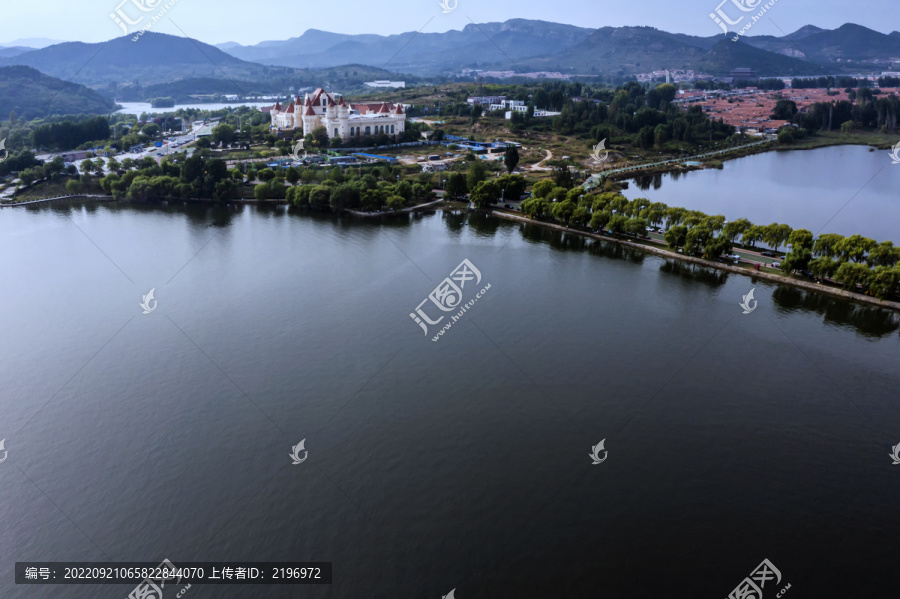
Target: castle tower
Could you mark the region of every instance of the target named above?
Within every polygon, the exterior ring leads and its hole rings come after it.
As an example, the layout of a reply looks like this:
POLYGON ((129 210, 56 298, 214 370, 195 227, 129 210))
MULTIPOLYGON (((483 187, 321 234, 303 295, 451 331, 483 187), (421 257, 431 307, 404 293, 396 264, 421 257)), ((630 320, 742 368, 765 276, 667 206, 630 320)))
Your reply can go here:
POLYGON ((342 140, 346 140, 350 137, 349 130, 349 124, 350 108, 344 101, 343 97, 339 97, 338 108, 339 134, 342 140))

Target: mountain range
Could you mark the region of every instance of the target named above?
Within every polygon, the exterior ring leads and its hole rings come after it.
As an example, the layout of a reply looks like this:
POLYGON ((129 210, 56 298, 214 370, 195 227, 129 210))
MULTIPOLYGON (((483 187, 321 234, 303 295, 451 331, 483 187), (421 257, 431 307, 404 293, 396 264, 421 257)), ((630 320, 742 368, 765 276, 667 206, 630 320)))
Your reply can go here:
POLYGON ((234 80, 234 94, 243 93, 238 80, 260 80, 290 74, 294 69, 271 66, 245 61, 230 55, 213 46, 188 38, 148 32, 135 43, 130 35, 98 43, 66 42, 40 49, 30 50, 11 57, 0 57, 0 65, 23 65, 35 68, 49 75, 82 84, 98 87, 110 84, 137 82, 151 84, 192 77, 211 77, 234 80))
POLYGON ((499 70, 521 72, 556 71, 571 75, 620 77, 666 69, 689 69, 715 76, 726 75, 738 67, 752 68, 761 76, 799 76, 896 70, 900 64, 900 32, 885 34, 851 23, 829 31, 810 25, 784 36, 742 36, 737 43, 722 35, 704 37, 667 32, 649 27, 605 27, 594 29, 534 20, 513 19, 500 23, 471 24, 462 29, 438 33, 374 34, 346 35, 311 29, 298 37, 246 46, 230 42, 215 46, 184 37, 148 32, 135 43, 129 35, 98 43, 65 42, 38 49, 23 46, 0 47, 0 66, 26 65, 51 76, 98 89, 114 97, 136 98, 148 90, 167 95, 165 85, 178 86, 170 94, 188 98, 194 81, 210 93, 249 95, 312 85, 350 87, 372 79, 403 78, 413 82, 420 76, 442 78, 476 70, 499 70))
POLYGON ((885 34, 854 24, 846 24, 837 29, 827 30, 810 25, 784 36, 743 36, 730 50, 723 43, 729 36, 716 35, 705 37, 665 32, 651 27, 607 27, 592 29, 534 20, 513 19, 500 23, 469 24, 463 30, 440 33, 408 33, 386 36, 371 34, 349 35, 310 29, 301 36, 281 41, 267 41, 248 47, 230 41, 217 47, 236 58, 271 65, 308 68, 336 66, 349 63, 367 64, 424 76, 440 75, 473 68, 524 71, 554 70, 574 74, 630 74, 662 69, 688 68, 723 75, 738 67, 755 68, 760 75, 812 75, 824 72, 846 72, 890 66, 890 62, 900 62, 900 32, 885 34))

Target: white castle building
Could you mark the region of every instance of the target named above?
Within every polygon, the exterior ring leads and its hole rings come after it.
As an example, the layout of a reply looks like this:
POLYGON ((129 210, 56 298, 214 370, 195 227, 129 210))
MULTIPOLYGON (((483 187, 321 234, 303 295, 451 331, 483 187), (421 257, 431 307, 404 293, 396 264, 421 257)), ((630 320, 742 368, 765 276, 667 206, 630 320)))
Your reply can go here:
POLYGON ((326 92, 320 88, 311 93, 307 93, 303 99, 299 96, 286 107, 276 103, 270 111, 272 126, 279 129, 301 129, 306 135, 318 127, 325 127, 329 138, 339 137, 344 141, 369 135, 373 136, 383 133, 389 136, 397 136, 404 131, 406 119, 402 106, 384 102, 369 104, 348 104, 340 94, 326 92))

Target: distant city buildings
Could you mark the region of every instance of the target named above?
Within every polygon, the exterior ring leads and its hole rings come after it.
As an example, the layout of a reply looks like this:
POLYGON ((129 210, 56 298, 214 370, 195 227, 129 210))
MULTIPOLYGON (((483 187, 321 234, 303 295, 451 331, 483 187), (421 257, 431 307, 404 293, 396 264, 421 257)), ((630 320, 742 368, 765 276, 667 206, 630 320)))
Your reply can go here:
POLYGON ((522 73, 514 71, 490 71, 468 70, 460 74, 465 77, 482 77, 502 79, 516 77, 521 77, 531 79, 558 79, 567 80, 573 76, 557 72, 546 72, 548 71, 522 73))
POLYGON ((477 105, 485 105, 498 104, 503 102, 506 100, 506 96, 478 96, 476 97, 470 97, 467 99, 467 103, 474 106, 477 105))
POLYGON ((707 79, 711 76, 698 73, 692 70, 680 69, 669 69, 665 70, 659 70, 646 73, 637 74, 636 78, 638 82, 650 82, 664 79, 666 83, 691 82, 700 79, 707 79))
POLYGON ((372 82, 364 82, 365 86, 373 88, 405 88, 405 81, 376 80, 372 82))

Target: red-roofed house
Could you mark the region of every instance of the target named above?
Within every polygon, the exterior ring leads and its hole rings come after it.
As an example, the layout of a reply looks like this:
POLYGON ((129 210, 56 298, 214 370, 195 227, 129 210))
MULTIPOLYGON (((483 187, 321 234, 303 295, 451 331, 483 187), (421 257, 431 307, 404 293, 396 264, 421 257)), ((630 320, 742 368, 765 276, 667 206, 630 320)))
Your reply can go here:
POLYGON ((319 87, 314 92, 305 94, 304 98, 296 97, 292 103, 285 108, 278 103, 270 109, 272 126, 281 129, 301 129, 306 135, 318 127, 325 127, 330 138, 338 137, 344 140, 368 136, 374 136, 382 133, 395 138, 404 131, 406 118, 402 105, 385 102, 379 103, 348 104, 340 94, 329 93, 319 87))

